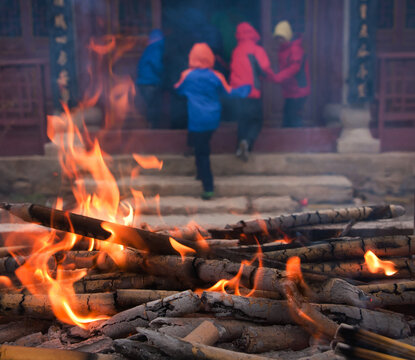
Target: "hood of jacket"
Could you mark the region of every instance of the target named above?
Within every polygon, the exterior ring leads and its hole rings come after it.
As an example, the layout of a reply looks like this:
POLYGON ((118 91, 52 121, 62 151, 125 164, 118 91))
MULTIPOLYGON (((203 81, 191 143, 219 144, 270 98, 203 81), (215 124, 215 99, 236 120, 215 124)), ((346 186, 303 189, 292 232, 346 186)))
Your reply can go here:
POLYGON ((243 41, 250 40, 256 43, 260 40, 260 36, 259 34, 253 26, 246 22, 241 22, 243 23, 238 24, 235 35, 238 42, 243 41))
POLYGON ((197 43, 193 45, 193 46, 189 54, 189 68, 213 68, 215 61, 215 57, 210 47, 205 43, 197 43))
POLYGON ((164 40, 164 36, 162 31, 158 29, 155 29, 151 31, 148 38, 148 44, 152 44, 156 42, 164 40))

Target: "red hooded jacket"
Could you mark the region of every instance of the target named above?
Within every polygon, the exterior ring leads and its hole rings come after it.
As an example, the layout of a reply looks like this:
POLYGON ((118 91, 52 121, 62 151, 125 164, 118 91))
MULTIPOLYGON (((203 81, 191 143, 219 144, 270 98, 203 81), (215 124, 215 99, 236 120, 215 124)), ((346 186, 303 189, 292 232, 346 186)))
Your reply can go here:
POLYGON ((260 46, 256 43, 260 40, 260 36, 256 30, 247 22, 243 22, 238 25, 236 31, 237 47, 233 50, 230 68, 231 72, 230 77, 230 85, 233 87, 238 87, 244 85, 251 85, 252 89, 248 97, 253 98, 261 98, 260 81, 260 76, 272 72, 269 59, 263 47, 260 46))
POLYGON ((304 52, 302 44, 302 39, 301 37, 281 45, 278 54, 279 72, 273 76, 273 80, 278 83, 281 83, 284 97, 287 98, 299 98, 308 96, 310 92, 309 64, 304 52))

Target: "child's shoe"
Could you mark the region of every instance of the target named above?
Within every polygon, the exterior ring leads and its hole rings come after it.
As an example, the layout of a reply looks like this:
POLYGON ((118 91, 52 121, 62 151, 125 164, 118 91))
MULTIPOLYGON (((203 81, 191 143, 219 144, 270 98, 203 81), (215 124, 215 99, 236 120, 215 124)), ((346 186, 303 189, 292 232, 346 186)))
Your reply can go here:
POLYGON ((204 200, 209 200, 214 196, 214 192, 212 191, 206 191, 202 193, 201 198, 204 200))

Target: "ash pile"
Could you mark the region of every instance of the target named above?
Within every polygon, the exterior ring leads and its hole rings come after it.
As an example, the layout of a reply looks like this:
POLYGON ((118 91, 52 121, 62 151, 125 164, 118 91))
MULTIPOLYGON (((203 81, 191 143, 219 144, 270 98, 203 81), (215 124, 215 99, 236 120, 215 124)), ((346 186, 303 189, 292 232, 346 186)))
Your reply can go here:
POLYGON ((413 222, 396 220, 406 211, 400 206, 370 206, 284 215, 264 220, 247 220, 221 228, 205 229, 198 227, 150 229, 146 226, 135 228, 33 204, 4 204, 3 211, 31 223, 53 228, 53 240, 39 240, 40 235, 31 231, 8 236, 0 249, 0 344, 0 359, 309 359, 415 359, 414 313, 415 295, 414 265, 415 241, 413 222))

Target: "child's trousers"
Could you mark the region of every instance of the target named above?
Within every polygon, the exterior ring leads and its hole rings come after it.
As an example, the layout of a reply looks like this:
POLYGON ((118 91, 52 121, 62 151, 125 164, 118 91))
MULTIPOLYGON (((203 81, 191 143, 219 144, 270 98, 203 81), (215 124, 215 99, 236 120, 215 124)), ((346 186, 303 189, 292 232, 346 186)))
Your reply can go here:
POLYGON ((191 140, 194 146, 195 152, 195 159, 197 172, 197 176, 202 182, 203 188, 205 192, 212 192, 214 188, 213 176, 211 171, 210 160, 210 142, 213 132, 214 131, 205 131, 203 132, 190 132, 191 140))

